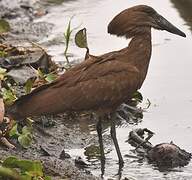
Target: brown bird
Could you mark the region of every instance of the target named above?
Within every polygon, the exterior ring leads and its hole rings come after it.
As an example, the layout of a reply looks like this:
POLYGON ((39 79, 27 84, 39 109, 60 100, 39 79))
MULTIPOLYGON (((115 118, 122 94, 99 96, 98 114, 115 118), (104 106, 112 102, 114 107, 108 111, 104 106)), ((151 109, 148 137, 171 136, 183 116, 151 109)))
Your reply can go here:
POLYGON ((78 111, 94 111, 98 118, 97 129, 101 152, 101 161, 103 165, 105 161, 102 141, 101 124, 101 117, 105 114, 111 114, 111 133, 119 159, 119 164, 123 167, 123 159, 117 142, 115 128, 114 120, 116 117, 115 111, 119 105, 130 98, 134 92, 141 88, 146 76, 151 55, 151 28, 163 30, 185 37, 187 36, 150 7, 145 5, 138 5, 124 10, 113 19, 108 26, 108 33, 132 39, 127 47, 118 51, 107 53, 100 56, 94 56, 90 55, 88 59, 67 71, 51 84, 44 85, 36 89, 31 93, 20 98, 9 108, 9 113, 14 119, 24 118, 30 116, 35 116, 51 114, 56 114, 64 112, 78 111))

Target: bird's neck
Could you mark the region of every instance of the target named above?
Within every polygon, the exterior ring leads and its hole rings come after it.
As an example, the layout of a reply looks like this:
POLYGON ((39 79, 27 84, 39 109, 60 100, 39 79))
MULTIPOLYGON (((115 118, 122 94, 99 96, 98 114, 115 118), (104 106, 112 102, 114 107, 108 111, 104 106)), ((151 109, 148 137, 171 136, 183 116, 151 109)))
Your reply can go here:
POLYGON ((127 55, 130 63, 137 67, 138 69, 141 73, 144 81, 144 80, 146 76, 150 60, 151 56, 152 45, 151 44, 151 28, 147 28, 142 34, 138 34, 134 36, 129 44, 128 48, 127 49, 127 55))
POLYGON ((144 34, 139 34, 134 36, 129 44, 128 48, 128 52, 131 57, 128 57, 131 59, 131 63, 132 63, 140 70, 144 68, 142 67, 148 66, 150 60, 151 54, 151 30, 150 32, 142 33, 144 34))

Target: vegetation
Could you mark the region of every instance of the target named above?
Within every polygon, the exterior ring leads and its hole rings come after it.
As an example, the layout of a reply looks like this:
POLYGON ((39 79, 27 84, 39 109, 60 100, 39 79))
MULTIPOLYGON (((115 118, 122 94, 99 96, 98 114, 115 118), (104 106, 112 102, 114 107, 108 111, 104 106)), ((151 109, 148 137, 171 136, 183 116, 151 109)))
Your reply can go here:
POLYGON ((1 161, 0 172, 0 179, 4 179, 5 180, 9 178, 9 179, 16 180, 51 180, 51 177, 45 175, 43 171, 43 167, 40 161, 24 160, 23 159, 21 160, 15 157, 9 157, 2 162, 1 161))

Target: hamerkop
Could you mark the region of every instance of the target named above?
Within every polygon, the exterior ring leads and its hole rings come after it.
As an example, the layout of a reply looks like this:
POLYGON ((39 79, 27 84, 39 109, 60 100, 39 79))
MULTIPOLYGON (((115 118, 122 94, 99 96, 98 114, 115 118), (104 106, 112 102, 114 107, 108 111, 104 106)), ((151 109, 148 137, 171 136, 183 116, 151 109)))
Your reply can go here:
POLYGON ((152 47, 151 42, 151 29, 152 27, 159 30, 164 30, 185 37, 187 36, 150 7, 145 5, 139 5, 126 9, 119 14, 108 24, 108 33, 132 39, 127 47, 118 51, 111 52, 98 56, 92 56, 90 55, 88 59, 78 64, 74 67, 67 71, 51 84, 44 85, 36 89, 29 94, 21 97, 11 106, 9 112, 12 117, 16 119, 23 118, 30 116, 35 116, 51 114, 56 114, 64 112, 78 111, 93 111, 96 115, 98 119, 97 128, 101 152, 101 163, 105 161, 103 148, 101 128, 101 117, 105 114, 109 114, 111 118, 111 135, 114 142, 119 160, 119 164, 123 167, 123 160, 117 141, 114 120, 116 117, 115 111, 120 104, 132 97, 132 94, 136 91, 141 88, 146 76, 150 60, 152 47))

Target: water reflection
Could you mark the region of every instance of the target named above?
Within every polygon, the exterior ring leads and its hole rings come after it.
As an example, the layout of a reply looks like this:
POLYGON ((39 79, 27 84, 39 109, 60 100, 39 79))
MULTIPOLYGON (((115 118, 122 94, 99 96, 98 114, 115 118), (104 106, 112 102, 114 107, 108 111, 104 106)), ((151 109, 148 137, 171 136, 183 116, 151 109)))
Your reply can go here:
POLYGON ((189 25, 192 32, 192 1, 190 0, 171 0, 171 1, 174 5, 176 9, 177 7, 179 14, 180 12, 181 17, 186 21, 187 25, 189 25))

